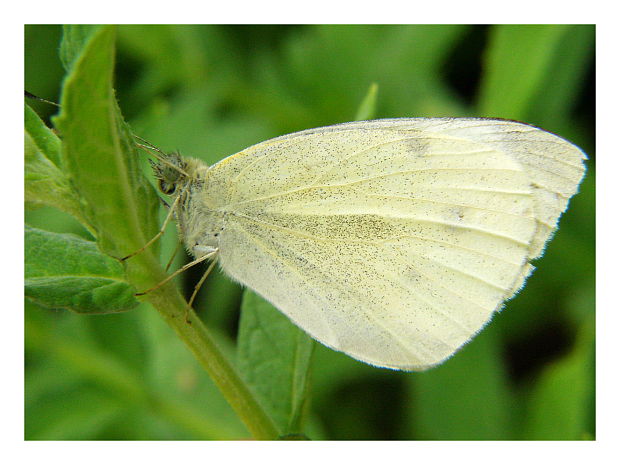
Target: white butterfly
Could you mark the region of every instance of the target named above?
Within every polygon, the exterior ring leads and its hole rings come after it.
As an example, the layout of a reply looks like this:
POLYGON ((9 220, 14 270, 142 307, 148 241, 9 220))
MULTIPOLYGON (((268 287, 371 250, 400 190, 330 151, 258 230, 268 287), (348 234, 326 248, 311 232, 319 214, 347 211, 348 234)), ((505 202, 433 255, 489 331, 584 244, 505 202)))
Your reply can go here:
POLYGON ((507 120, 481 119, 414 118, 355 122, 297 132, 260 143, 227 158, 210 167, 200 161, 172 155, 154 164, 162 192, 175 195, 173 209, 185 247, 199 260, 214 258, 226 274, 257 292, 318 341, 371 365, 406 370, 423 370, 444 361, 470 340, 523 284, 533 268, 529 262, 540 256, 583 176, 585 155, 580 149, 557 136, 525 124, 507 120))

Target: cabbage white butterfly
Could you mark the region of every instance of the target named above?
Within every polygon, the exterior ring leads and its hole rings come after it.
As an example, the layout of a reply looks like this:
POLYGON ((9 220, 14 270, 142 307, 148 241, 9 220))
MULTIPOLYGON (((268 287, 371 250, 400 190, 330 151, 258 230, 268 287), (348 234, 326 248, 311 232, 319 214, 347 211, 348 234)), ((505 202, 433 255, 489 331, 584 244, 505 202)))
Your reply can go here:
POLYGON ((355 122, 301 131, 256 144, 209 167, 201 161, 172 154, 153 164, 161 192, 175 197, 172 208, 182 240, 197 262, 212 258, 228 276, 259 293, 320 343, 375 366, 406 370, 423 370, 443 362, 471 339, 520 288, 533 269, 530 261, 539 257, 585 173, 583 151, 559 137, 523 123, 498 119, 405 118, 355 122))

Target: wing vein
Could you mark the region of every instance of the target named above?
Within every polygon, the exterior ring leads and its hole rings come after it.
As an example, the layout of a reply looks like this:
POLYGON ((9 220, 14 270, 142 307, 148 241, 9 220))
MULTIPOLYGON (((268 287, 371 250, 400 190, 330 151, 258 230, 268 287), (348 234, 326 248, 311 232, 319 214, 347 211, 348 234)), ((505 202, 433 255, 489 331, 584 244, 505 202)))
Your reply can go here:
MULTIPOLYGON (((345 187, 356 184, 361 183, 380 178, 381 177, 372 177, 363 179, 348 183, 327 185, 312 185, 277 193, 254 198, 238 202, 229 203, 221 207, 220 210, 227 210, 238 206, 285 196, 288 195, 315 189, 331 189, 345 187)), ((531 195, 530 191, 505 190, 496 188, 488 189, 484 189, 477 187, 464 187, 436 186, 428 185, 424 189, 435 190, 448 190, 480 192, 490 192, 496 194, 523 195, 531 195)), ((399 172, 395 173, 391 173, 382 177, 398 174, 403 174, 406 172, 399 172)), ((514 172, 514 170, 507 170, 514 172)))
POLYGON ((500 213, 506 215, 518 217, 518 218, 535 219, 533 216, 527 216, 516 213, 513 213, 500 210, 487 208, 471 205, 448 202, 444 202, 437 200, 418 197, 412 197, 393 195, 385 195, 366 193, 367 197, 383 199, 410 200, 435 204, 467 208, 494 213, 500 213))

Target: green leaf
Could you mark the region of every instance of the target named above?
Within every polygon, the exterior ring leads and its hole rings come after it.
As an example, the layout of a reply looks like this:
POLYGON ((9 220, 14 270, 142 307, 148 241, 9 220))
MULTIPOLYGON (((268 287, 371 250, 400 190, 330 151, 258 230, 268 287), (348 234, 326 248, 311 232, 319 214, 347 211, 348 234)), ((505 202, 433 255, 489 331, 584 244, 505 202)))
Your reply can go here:
POLYGON ((238 338, 237 359, 240 372, 253 389, 262 405, 270 414, 283 435, 301 433, 304 407, 308 399, 309 377, 309 369, 314 342, 308 335, 298 328, 284 315, 269 303, 253 292, 245 290, 242 304, 242 312, 238 338))
POLYGON ((73 216, 92 232, 92 228, 82 212, 79 197, 67 177, 53 160, 59 153, 60 143, 55 135, 45 128, 42 122, 36 115, 32 116, 32 110, 26 107, 25 160, 24 172, 25 176, 25 201, 35 207, 45 205, 54 207, 73 216))
POLYGON ((92 35, 94 35, 97 30, 100 26, 94 25, 63 25, 63 36, 60 47, 60 57, 64 67, 68 71, 70 71, 75 61, 80 55, 86 44, 92 35))
POLYGON ((377 105, 377 101, 378 87, 377 83, 373 82, 370 86, 368 91, 366 95, 360 105, 357 112, 355 117, 355 121, 370 120, 376 117, 377 105))
POLYGON ((61 167, 61 142, 57 135, 49 128, 45 124, 34 110, 27 104, 25 106, 25 130, 30 136, 43 155, 53 163, 57 167, 61 167))
POLYGON ((76 193, 71 187, 68 179, 52 162, 41 153, 28 133, 25 133, 25 201, 35 206, 46 205, 55 207, 72 215, 84 223, 85 221, 81 214, 79 201, 76 193))
POLYGON ((521 120, 525 119, 526 113, 547 73, 551 71, 550 66, 558 47, 562 46, 560 40, 569 26, 563 25, 503 25, 493 27, 491 31, 490 44, 484 63, 486 72, 483 76, 481 92, 478 104, 480 116, 511 118, 521 120))
POLYGON ((99 251, 95 243, 70 234, 51 233, 26 226, 25 235, 25 296, 40 304, 52 308, 63 308, 81 313, 109 313, 129 310, 139 304, 134 297, 135 289, 124 280, 124 270, 119 262, 99 251))
POLYGON ((451 359, 426 372, 411 374, 411 407, 412 429, 416 438, 427 440, 505 440, 510 439, 509 409, 511 405, 505 372, 503 368, 497 328, 493 327, 486 328, 451 359))
POLYGON ((588 420, 593 412, 593 401, 594 385, 593 381, 594 367, 594 326, 593 321, 582 327, 576 343, 572 351, 564 358, 546 367, 541 376, 537 380, 527 406, 524 430, 522 437, 531 440, 575 440, 593 438, 588 420))
POLYGON ((570 120, 571 112, 578 103, 578 98, 593 59, 595 36, 595 25, 571 25, 564 33, 561 38, 562 53, 554 53, 550 66, 551 72, 547 73, 531 105, 528 115, 536 116, 535 122, 550 131, 564 130, 558 133, 566 136, 564 126, 571 127, 574 123, 570 120))
POLYGON ((138 155, 130 132, 120 113, 112 87, 112 79, 114 63, 114 42, 115 32, 112 27, 105 27, 97 30, 86 43, 81 55, 76 59, 71 73, 65 82, 62 98, 62 112, 55 121, 63 136, 63 163, 69 172, 76 189, 86 203, 85 215, 96 231, 100 247, 104 252, 116 257, 128 255, 138 249, 154 236, 158 229, 156 212, 158 205, 155 193, 140 172, 138 155))

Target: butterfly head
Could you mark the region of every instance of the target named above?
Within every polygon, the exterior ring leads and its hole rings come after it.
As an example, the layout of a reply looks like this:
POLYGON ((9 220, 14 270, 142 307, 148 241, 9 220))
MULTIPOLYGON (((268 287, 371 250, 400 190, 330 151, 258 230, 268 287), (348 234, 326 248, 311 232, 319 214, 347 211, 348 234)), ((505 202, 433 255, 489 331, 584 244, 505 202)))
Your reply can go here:
POLYGON ((179 187, 185 184, 188 178, 186 162, 176 151, 175 153, 167 154, 165 158, 160 158, 156 161, 150 160, 151 165, 153 169, 154 174, 158 181, 158 187, 163 194, 170 195, 174 195, 179 189, 179 187))

